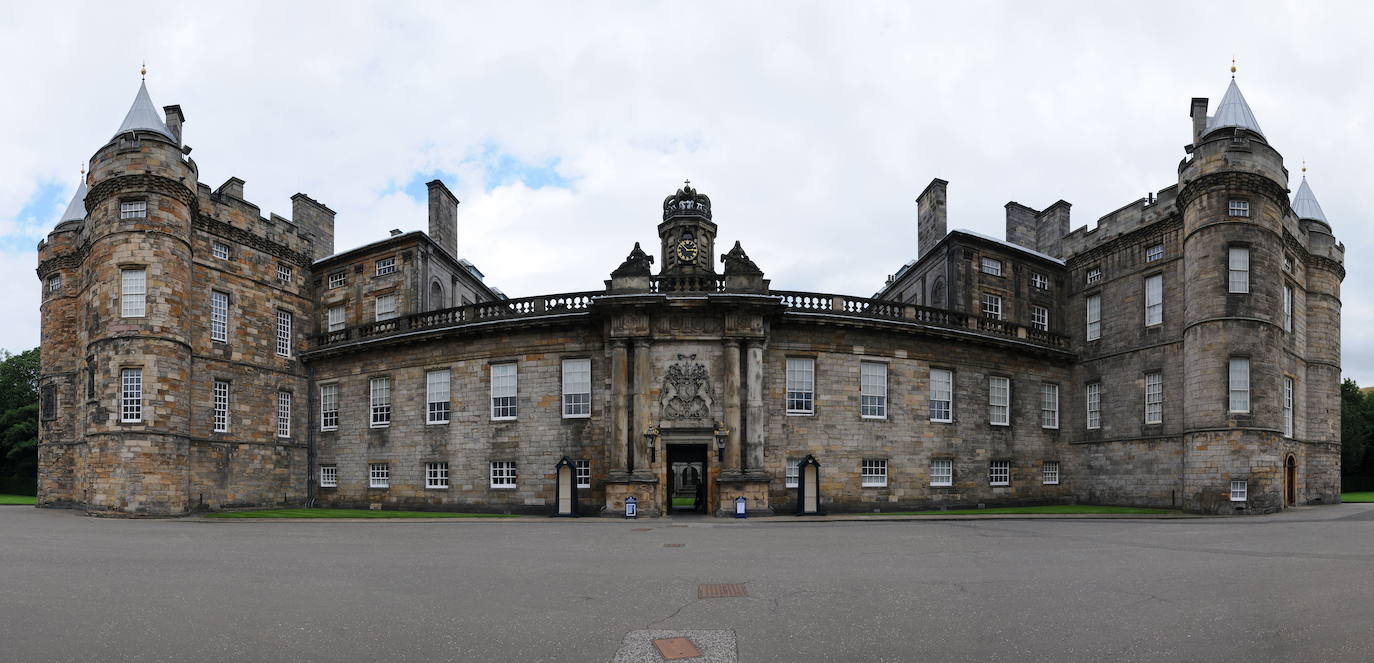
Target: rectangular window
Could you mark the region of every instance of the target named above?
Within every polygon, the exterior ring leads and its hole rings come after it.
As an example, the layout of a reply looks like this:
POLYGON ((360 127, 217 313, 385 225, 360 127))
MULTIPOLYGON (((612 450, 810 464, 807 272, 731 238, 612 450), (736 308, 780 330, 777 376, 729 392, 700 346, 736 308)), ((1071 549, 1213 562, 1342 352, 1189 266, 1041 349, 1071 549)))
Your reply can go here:
POLYGON ((1042 428, 1053 429, 1059 429, 1059 385, 1055 384, 1042 384, 1042 399, 1041 410, 1042 428))
POLYGON ((1087 270, 1086 275, 1086 283, 1090 285, 1100 282, 1102 279, 1102 269, 1099 267, 1094 267, 1087 270))
POLYGON ((1148 248, 1146 252, 1146 263, 1153 262, 1160 260, 1164 257, 1164 244, 1158 244, 1148 248))
POLYGON ((338 403, 339 387, 337 383, 320 385, 321 421, 321 429, 326 431, 337 430, 339 422, 339 408, 338 403))
POLYGON ((513 363, 491 364, 490 372, 491 418, 495 420, 509 420, 517 418, 517 365, 513 363))
POLYGON ((1086 297, 1086 340, 1091 341, 1100 339, 1101 335, 1101 295, 1096 294, 1086 297))
POLYGON ((887 460, 883 459, 864 459, 861 463, 861 482, 863 487, 883 487, 887 485, 887 460))
POLYGON ((1086 394, 1086 429, 1099 429, 1101 426, 1101 383, 1091 383, 1086 386, 1085 392, 1086 394))
POLYGON ((1145 373, 1144 414, 1144 424, 1162 424, 1162 374, 1158 372, 1145 373))
POLYGON ((784 482, 786 488, 797 488, 799 485, 800 467, 801 459, 794 458, 785 460, 785 467, 784 482))
POLYGON ((131 369, 122 369, 121 374, 121 422, 142 422, 142 407, 143 403, 142 390, 142 371, 140 367, 131 369))
POLYGON ((320 465, 319 483, 320 487, 329 488, 333 488, 337 487, 337 466, 333 465, 320 465))
POLYGON ((490 484, 492 488, 515 488, 517 484, 516 462, 507 461, 493 461, 490 466, 490 484))
POLYGON ((217 380, 213 384, 213 432, 227 432, 229 428, 229 402, 230 382, 217 380))
POLYGON ((990 294, 984 294, 982 300, 982 313, 984 317, 993 319, 1000 320, 1002 316, 1002 297, 990 294))
POLYGON ((1056 485, 1060 483, 1060 463, 1057 461, 1045 461, 1042 466, 1042 483, 1045 485, 1056 485))
POLYGON ((591 413, 591 359, 563 359, 562 366, 563 413, 563 418, 576 418, 589 417, 591 413))
POLYGON ((1294 392, 1295 383, 1293 378, 1285 376, 1283 380, 1283 407, 1284 433, 1285 437, 1292 438, 1294 435, 1294 392))
POLYGON ((391 382, 389 376, 370 379, 370 400, 371 412, 370 427, 388 427, 391 420, 391 382))
POLYGON ((1031 322, 1033 330, 1048 331, 1049 327, 1049 309, 1041 306, 1031 305, 1031 322))
POLYGON ((371 463, 369 466, 369 488, 389 488, 389 463, 371 463))
POLYGON ((143 268, 121 269, 121 317, 144 317, 146 313, 146 273, 143 268))
POLYGON ((380 276, 390 274, 396 272, 395 257, 389 257, 377 260, 375 266, 376 276, 380 276))
POLYGON ((293 270, 291 266, 281 263, 277 263, 277 281, 285 283, 290 283, 293 278, 293 270))
POLYGON ((60 291, 61 287, 61 275, 54 275, 48 279, 47 285, 49 293, 54 293, 60 291))
POLYGON ((952 459, 933 459, 930 463, 930 485, 939 487, 941 486, 945 487, 952 486, 953 468, 952 459))
POLYGON ((426 375, 426 382, 427 424, 447 424, 450 420, 450 389, 451 371, 447 369, 428 371, 426 375))
POLYGON ((990 462, 989 471, 989 484, 992 486, 1007 486, 1010 482, 1010 462, 1006 460, 995 460, 990 462))
POLYGON ((1230 200, 1228 206, 1228 215, 1232 217, 1249 217, 1249 202, 1241 200, 1230 200))
POLYGON ((227 244, 216 242, 212 242, 212 256, 217 259, 229 260, 230 256, 230 250, 227 244))
POLYGON ((1283 271, 1291 274, 1294 270, 1294 258, 1290 255, 1285 255, 1284 260, 1283 267, 1283 271))
POLYGON ((375 321, 385 321, 396 317, 396 295, 390 294, 375 297, 375 321))
POLYGON ((328 288, 331 289, 342 287, 346 284, 346 273, 343 271, 338 271, 330 274, 328 278, 328 288))
POLYGON ((929 417, 931 421, 940 422, 952 422, 953 382, 953 372, 942 369, 932 369, 930 373, 930 392, 929 417))
POLYGON ((291 392, 279 391, 277 401, 277 437, 282 438, 289 438, 291 434, 291 414, 292 396, 291 392))
POLYGON ((993 258, 983 257, 981 260, 981 271, 991 275, 1002 276, 1002 265, 1001 261, 993 258))
POLYGON ((229 297, 225 292, 211 291, 211 341, 216 342, 227 342, 227 329, 229 297))
POLYGON ((332 332, 342 331, 345 327, 345 308, 342 306, 333 306, 327 309, 327 331, 332 332))
POLYGON ((142 218, 146 218, 147 209, 147 205, 146 201, 129 201, 121 202, 120 207, 120 219, 142 218))
POLYGON ((278 308, 276 316, 276 354, 285 357, 290 357, 292 344, 291 342, 292 326, 292 313, 278 308))
POLYGON ((1245 247, 1230 247, 1228 252, 1229 270, 1228 288, 1230 293, 1249 293, 1249 249, 1245 247))
POLYGON ((449 464, 446 462, 430 462, 426 464, 426 489, 447 489, 449 486, 449 464))
POLYGON ((1247 481, 1241 480, 1231 480, 1230 497, 1230 501, 1237 502, 1245 502, 1248 498, 1248 485, 1247 481))
POLYGON ((989 424, 1001 426, 1009 425, 1010 397, 1010 378, 993 376, 988 378, 989 390, 989 424))
POLYGON ((1249 359, 1242 357, 1232 357, 1229 361, 1229 411, 1235 413, 1250 412, 1249 359))
POLYGON ((887 379, 887 364, 872 362, 861 362, 861 417, 868 418, 886 418, 887 379))
POLYGON ((591 488, 591 473, 589 460, 573 460, 577 488, 591 488))
POLYGON ((1285 284, 1283 294, 1283 327, 1285 332, 1293 332, 1293 306, 1294 290, 1291 285, 1285 284))
POLYGON ((1049 282, 1047 277, 1044 273, 1033 272, 1031 276, 1031 283, 1032 287, 1041 290, 1048 290, 1049 286, 1049 282))
POLYGON ((808 358, 787 358, 786 363, 786 409, 788 414, 804 414, 809 415, 814 413, 814 359, 808 358))
POLYGON ((1146 278, 1144 283, 1145 289, 1145 327, 1162 324, 1162 301, 1163 297, 1162 276, 1157 274, 1146 278))

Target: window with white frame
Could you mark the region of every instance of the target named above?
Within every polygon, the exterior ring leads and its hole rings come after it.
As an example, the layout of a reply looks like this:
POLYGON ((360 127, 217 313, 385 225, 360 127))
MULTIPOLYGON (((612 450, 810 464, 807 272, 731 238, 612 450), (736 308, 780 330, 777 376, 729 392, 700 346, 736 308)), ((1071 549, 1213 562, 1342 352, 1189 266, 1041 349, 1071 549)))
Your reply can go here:
POLYGON ((392 400, 391 389, 391 381, 389 377, 370 378, 370 406, 371 410, 370 427, 388 427, 391 421, 392 400))
POLYGON ((1230 486, 1230 501, 1235 502, 1243 502, 1248 500, 1248 482, 1243 480, 1232 480, 1230 486))
POLYGON ((788 414, 804 414, 809 415, 814 413, 814 358, 786 358, 786 410, 788 414))
POLYGON ((1010 399, 1010 378, 998 376, 990 376, 988 380, 989 390, 989 421, 990 425, 1004 426, 1009 425, 1010 399))
POLYGON ((943 369, 931 369, 930 378, 929 419, 936 422, 952 422, 953 382, 953 372, 943 369))
POLYGON ((121 270, 121 317, 144 317, 146 313, 146 272, 144 268, 127 268, 121 270))
POLYGON ((320 385, 321 429, 326 431, 337 430, 339 422, 339 385, 335 383, 320 385))
POLYGON ((1162 374, 1158 372, 1145 373, 1144 410, 1144 424, 1162 424, 1162 374))
POLYGON ((1060 483, 1060 463, 1057 461, 1044 461, 1042 465, 1042 484, 1047 485, 1056 485, 1060 483))
POLYGON ((795 488, 799 486, 800 467, 801 459, 792 458, 785 460, 784 477, 785 488, 795 488))
POLYGON ((983 257, 981 260, 981 271, 991 275, 1002 276, 1002 262, 996 259, 987 257, 983 257))
POLYGON ((1283 379, 1283 407, 1284 433, 1285 437, 1292 438, 1294 435, 1294 400, 1295 382, 1293 378, 1285 376, 1283 379))
POLYGON ((336 306, 332 306, 327 309, 327 331, 332 332, 342 331, 345 327, 345 307, 341 305, 336 306))
POLYGON ((879 362, 861 362, 861 417, 868 418, 886 418, 887 379, 887 365, 879 362))
POLYGON ((120 205, 120 219, 146 218, 147 214, 147 202, 143 200, 135 201, 123 201, 120 205))
POLYGON ((334 488, 338 485, 337 481, 338 477, 336 465, 321 465, 319 469, 319 486, 325 488, 334 488))
POLYGON ((1031 283, 1032 287, 1041 290, 1047 290, 1049 287, 1049 282, 1048 278, 1045 274, 1037 272, 1033 272, 1031 276, 1031 283))
POLYGON ((47 280, 48 293, 55 293, 61 290, 61 286, 62 282, 61 275, 53 275, 47 280))
POLYGON ((376 276, 380 276, 390 274, 396 271, 395 257, 389 257, 376 260, 375 269, 376 276))
POLYGON ((1147 263, 1161 260, 1164 256, 1164 246, 1162 243, 1151 246, 1147 249, 1145 257, 1147 263))
POLYGON ((212 256, 217 259, 229 260, 230 256, 230 250, 228 245, 218 242, 212 242, 212 256))
POLYGON ((1010 461, 1004 460, 992 460, 989 466, 989 484, 992 486, 1007 486, 1010 482, 1010 461))
POLYGON ((1294 270, 1294 259, 1292 255, 1285 255, 1284 260, 1283 267, 1283 271, 1291 274, 1294 270))
POLYGON ((375 321, 385 321, 396 317, 396 301, 397 299, 395 294, 379 295, 375 299, 375 321))
POLYGON ((1041 306, 1031 305, 1031 325, 1033 329, 1044 331, 1048 331, 1049 327, 1049 309, 1041 306))
POLYGON ((510 461, 493 461, 490 465, 490 486, 493 488, 515 488, 517 484, 516 462, 510 461))
POLYGON ((982 313, 984 317, 999 320, 1002 318, 1002 299, 999 295, 984 294, 982 300, 982 313))
POLYGON ((369 488, 389 488, 389 463, 369 463, 369 488))
POLYGON ((591 360, 587 358, 562 360, 563 418, 582 418, 589 417, 591 413, 591 360))
POLYGON ((426 489, 445 489, 449 488, 449 464, 446 462, 428 462, 426 465, 426 489))
POLYGON ((1293 332, 1293 316, 1294 290, 1291 285, 1285 283, 1283 293, 1283 328, 1285 332, 1293 332))
POLYGON ((291 339, 292 335, 293 317, 291 312, 282 309, 278 309, 276 315, 276 354, 285 357, 290 357, 292 345, 291 339))
POLYGON ((1087 270, 1086 275, 1086 283, 1090 285, 1100 282, 1102 279, 1102 269, 1099 267, 1092 267, 1087 270))
POLYGON ((331 289, 342 287, 347 283, 346 274, 343 270, 331 273, 328 277, 328 288, 331 289))
POLYGON ((576 485, 577 488, 591 488, 591 472, 589 460, 573 460, 576 485))
POLYGON ((1086 397, 1086 414, 1085 421, 1087 429, 1099 429, 1101 426, 1101 383, 1095 382, 1086 385, 1085 391, 1086 397))
POLYGON ((1249 249, 1245 247, 1237 247, 1233 246, 1228 249, 1228 289, 1230 293, 1249 293, 1249 249))
POLYGON ((1232 217, 1250 217, 1250 211, 1249 202, 1242 200, 1230 200, 1228 204, 1228 215, 1232 217))
POLYGON ((210 329, 212 342, 227 342, 227 332, 229 297, 227 293, 211 291, 211 304, 210 329))
POLYGON ((887 459, 865 459, 861 461, 861 483, 863 487, 883 487, 887 485, 887 459))
POLYGON ((426 373, 426 424, 447 424, 450 420, 450 387, 451 373, 450 369, 431 370, 426 373))
POLYGON ((1086 340, 1091 341, 1100 339, 1101 335, 1101 294, 1095 294, 1087 297, 1085 301, 1086 313, 1086 340))
POLYGON ((491 364, 490 371, 491 418, 495 420, 509 420, 517 418, 517 365, 513 362, 507 363, 491 364))
POLYGON ((290 283, 293 278, 293 268, 289 265, 279 262, 277 265, 277 281, 285 283, 290 283))
POLYGON ((945 487, 952 486, 953 470, 953 463, 952 459, 932 459, 930 462, 930 486, 945 487))
POLYGON ((229 381, 214 380, 213 385, 213 432, 229 432, 229 405, 230 385, 229 381))
POLYGON ((1042 383, 1041 414, 1041 420, 1042 428, 1053 429, 1059 429, 1059 384, 1042 383))
POLYGON ((1144 282, 1145 294, 1145 304, 1144 323, 1147 327, 1161 324, 1162 320, 1163 302, 1162 304, 1163 294, 1162 275, 1158 274, 1147 277, 1144 282))
POLYGON ((291 415, 292 393, 285 391, 279 391, 277 401, 277 437, 282 438, 289 438, 291 434, 291 415))
POLYGON ((1245 413, 1250 411, 1250 363, 1247 357, 1230 357, 1229 362, 1229 387, 1228 410, 1234 413, 1245 413))
POLYGON ((143 396, 142 391, 142 368, 127 368, 121 370, 121 422, 138 422, 142 421, 143 396))

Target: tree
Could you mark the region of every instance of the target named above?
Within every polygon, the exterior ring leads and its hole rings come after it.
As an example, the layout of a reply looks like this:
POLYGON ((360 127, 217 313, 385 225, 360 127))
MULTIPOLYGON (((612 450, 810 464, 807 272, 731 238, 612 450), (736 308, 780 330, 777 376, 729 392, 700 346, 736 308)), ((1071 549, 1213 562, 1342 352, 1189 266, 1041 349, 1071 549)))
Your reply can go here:
POLYGON ((1353 379, 1345 378, 1340 387, 1341 403, 1342 463, 1342 473, 1346 475, 1359 475, 1370 445, 1370 437, 1374 429, 1374 405, 1353 379))
POLYGON ((36 348, 16 355, 0 349, 0 476, 36 476, 39 407, 38 386, 39 364, 39 350, 36 348))

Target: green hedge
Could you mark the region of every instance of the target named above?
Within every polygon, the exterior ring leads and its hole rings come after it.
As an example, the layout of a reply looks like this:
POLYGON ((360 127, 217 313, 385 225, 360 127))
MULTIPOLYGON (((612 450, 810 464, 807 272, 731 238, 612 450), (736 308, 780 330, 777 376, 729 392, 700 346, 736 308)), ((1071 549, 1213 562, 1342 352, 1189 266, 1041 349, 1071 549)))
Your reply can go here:
POLYGON ((32 496, 36 496, 36 487, 37 481, 36 477, 0 477, 0 494, 6 494, 32 496))

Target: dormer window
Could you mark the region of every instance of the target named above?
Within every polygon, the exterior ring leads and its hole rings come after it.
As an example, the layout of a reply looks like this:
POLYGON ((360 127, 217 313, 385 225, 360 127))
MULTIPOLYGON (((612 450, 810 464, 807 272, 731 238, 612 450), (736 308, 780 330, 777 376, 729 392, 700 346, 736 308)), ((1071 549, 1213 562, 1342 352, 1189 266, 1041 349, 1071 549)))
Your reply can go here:
POLYGON ((993 258, 983 257, 981 260, 981 272, 988 274, 998 276, 1002 276, 1002 261, 993 258))
POLYGON ((389 257, 377 260, 375 267, 376 276, 380 276, 390 274, 396 272, 395 257, 389 257))
POLYGON ((1228 215, 1232 217, 1250 217, 1249 201, 1241 200, 1230 200, 1228 207, 1228 215))
POLYGON ((125 201, 120 203, 120 219, 146 218, 147 214, 147 203, 143 200, 125 201))
POLYGON ((1099 283, 1102 279, 1102 271, 1100 267, 1094 267, 1087 270, 1086 277, 1086 283, 1091 285, 1092 284, 1099 283))

